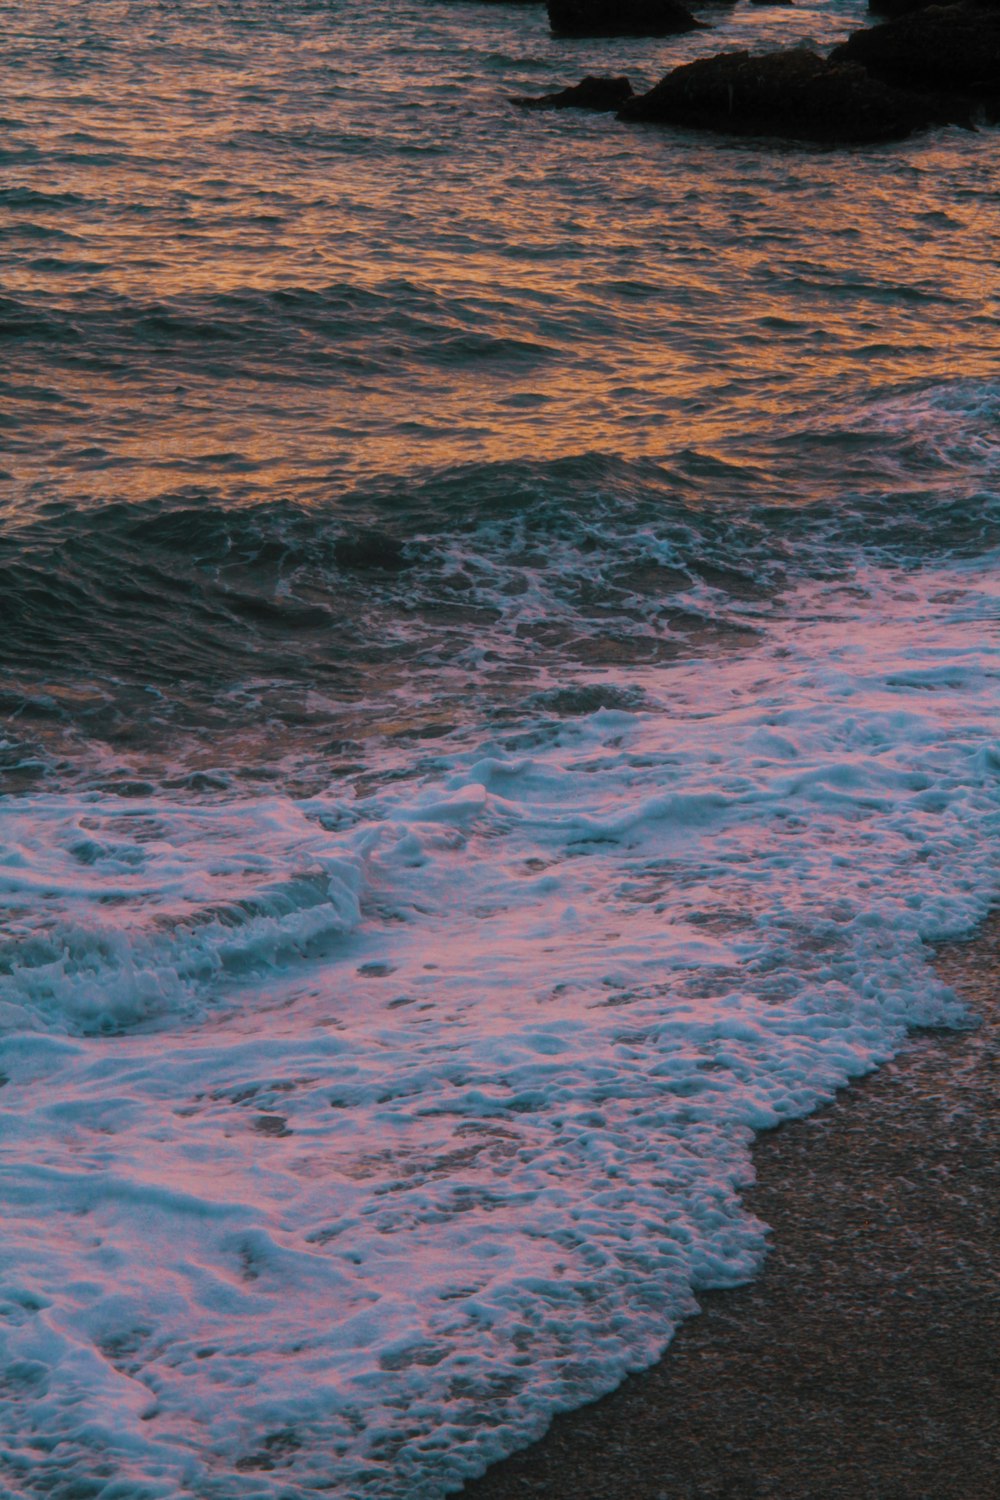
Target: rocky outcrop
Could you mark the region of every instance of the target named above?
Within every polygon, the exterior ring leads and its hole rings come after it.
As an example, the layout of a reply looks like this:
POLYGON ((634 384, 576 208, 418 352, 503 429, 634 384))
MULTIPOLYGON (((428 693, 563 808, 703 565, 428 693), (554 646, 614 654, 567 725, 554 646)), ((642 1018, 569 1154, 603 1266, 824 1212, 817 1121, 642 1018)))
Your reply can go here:
POLYGON ((930 123, 935 114, 925 102, 869 77, 863 68, 852 62, 830 62, 803 48, 760 55, 738 52, 720 54, 676 68, 647 93, 625 103, 619 117, 631 121, 651 121, 727 133, 777 136, 788 140, 838 144, 857 144, 899 139, 930 123))
POLYGON ((994 5, 966 3, 945 6, 933 5, 866 30, 855 32, 831 54, 832 61, 861 64, 872 76, 896 87, 937 95, 961 94, 979 98, 995 109, 1000 102, 1000 10, 994 5))
MULTIPOLYGON (((958 0, 869 0, 868 8, 871 13, 891 19, 936 5, 958 3, 958 0)), ((1000 0, 968 0, 969 3, 983 9, 1000 9, 1000 0)))
POLYGON ((928 5, 935 3, 935 0, 869 0, 868 8, 871 13, 888 18, 894 18, 924 8, 928 5))
POLYGON ((634 94, 628 77, 605 77, 588 75, 580 83, 557 92, 538 97, 513 97, 511 102, 525 108, 544 110, 552 110, 572 108, 601 112, 617 112, 634 94))
POLYGON ((548 12, 551 30, 554 34, 576 36, 619 36, 628 35, 657 36, 681 33, 698 29, 703 26, 679 0, 548 0, 548 12))

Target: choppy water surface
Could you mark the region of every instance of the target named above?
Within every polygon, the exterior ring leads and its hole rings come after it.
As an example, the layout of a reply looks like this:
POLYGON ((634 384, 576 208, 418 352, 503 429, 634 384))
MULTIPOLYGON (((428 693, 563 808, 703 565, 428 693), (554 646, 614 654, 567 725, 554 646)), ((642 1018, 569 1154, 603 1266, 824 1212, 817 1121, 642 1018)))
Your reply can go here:
POLYGON ((724 46, 836 40, 861 19, 857 5, 716 11, 714 32, 665 41, 555 42, 537 6, 290 0, 96 0, 72 6, 0 4, 5 33, 0 141, 3 528, 0 534, 0 872, 2 1483, 13 1496, 433 1498, 659 1353, 699 1288, 744 1279, 760 1262, 765 1230, 739 1207, 753 1131, 809 1109, 895 1049, 907 1025, 962 1019, 927 967, 928 941, 972 926, 996 892, 1000 404, 992 138, 942 131, 900 146, 837 154, 623 127, 604 117, 518 114, 505 100, 603 70, 651 83, 674 62, 724 46))

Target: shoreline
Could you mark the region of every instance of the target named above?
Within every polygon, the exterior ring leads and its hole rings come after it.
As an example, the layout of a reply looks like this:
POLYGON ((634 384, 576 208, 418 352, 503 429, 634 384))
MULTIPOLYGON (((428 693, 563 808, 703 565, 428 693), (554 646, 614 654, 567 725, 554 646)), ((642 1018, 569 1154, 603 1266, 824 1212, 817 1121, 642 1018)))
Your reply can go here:
POLYGON ((985 1500, 1000 1495, 1000 1079, 1000 913, 992 914, 973 937, 939 946, 934 966, 982 1020, 974 1031, 913 1033, 896 1057, 845 1089, 822 1110, 759 1135, 752 1150, 757 1180, 744 1196, 748 1208, 771 1226, 770 1249, 761 1272, 743 1287, 700 1294, 701 1314, 683 1322, 660 1362, 589 1405, 558 1415, 542 1439, 490 1468, 459 1493, 468 1500, 761 1500, 985 1500))

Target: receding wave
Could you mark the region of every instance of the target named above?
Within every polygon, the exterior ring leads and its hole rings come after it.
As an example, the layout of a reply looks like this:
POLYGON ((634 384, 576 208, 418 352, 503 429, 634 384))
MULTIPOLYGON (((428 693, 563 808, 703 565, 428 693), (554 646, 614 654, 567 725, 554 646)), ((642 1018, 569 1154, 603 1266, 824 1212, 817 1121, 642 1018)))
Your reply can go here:
MULTIPOLYGON (((924 570, 947 558, 986 558, 1000 546, 1000 499, 994 482, 996 386, 969 382, 910 392, 795 439, 780 437, 755 465, 728 465, 714 455, 681 450, 666 464, 600 455, 464 466, 303 499, 237 504, 194 491, 142 503, 48 503, 11 519, 0 542, 0 658, 9 673, 6 698, 13 786, 55 757, 65 728, 126 748, 162 747, 178 758, 186 734, 202 746, 189 770, 200 768, 221 724, 243 758, 253 733, 309 754, 358 741, 371 732, 431 737, 490 719, 513 722, 528 698, 566 704, 579 689, 615 700, 614 672, 741 651, 807 580, 852 579, 871 564, 924 570), (836 498, 775 497, 774 469, 793 451, 800 466, 827 467, 833 449, 845 476, 836 498)), ((125 780, 161 775, 148 767, 124 771, 125 780)))
POLYGON ((773 498, 771 463, 759 471, 732 469, 733 502, 717 498, 727 468, 684 450, 668 465, 591 455, 552 461, 464 466, 403 483, 393 480, 304 502, 226 503, 196 494, 141 504, 50 505, 8 528, 2 542, 5 629, 0 648, 6 661, 58 661, 60 651, 92 661, 135 649, 130 623, 156 642, 160 670, 188 669, 311 630, 341 630, 359 618, 359 606, 418 612, 462 599, 514 617, 527 585, 548 595, 558 615, 641 614, 643 606, 704 586, 720 601, 770 596, 788 579, 847 570, 860 553, 917 567, 943 553, 985 554, 1000 544, 1000 501, 992 482, 997 451, 995 387, 972 383, 902 396, 839 427, 777 439, 776 451, 814 447, 817 464, 839 447, 846 473, 838 499, 792 504, 773 498))

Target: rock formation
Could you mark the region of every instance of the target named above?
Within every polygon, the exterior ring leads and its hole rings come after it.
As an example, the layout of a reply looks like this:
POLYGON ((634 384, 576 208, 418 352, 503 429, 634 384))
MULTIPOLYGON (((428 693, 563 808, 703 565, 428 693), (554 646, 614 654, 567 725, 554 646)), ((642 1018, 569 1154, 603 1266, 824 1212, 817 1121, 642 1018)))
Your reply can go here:
POLYGON ((739 51, 701 59, 673 70, 648 93, 634 97, 623 106, 619 118, 631 121, 651 121, 731 133, 773 135, 788 139, 836 144, 853 144, 898 139, 929 123, 934 116, 926 102, 869 77, 862 66, 848 62, 830 62, 803 48, 760 55, 739 51))
POLYGON ((514 97, 511 102, 526 108, 546 110, 572 108, 603 112, 617 112, 634 94, 628 77, 603 77, 588 75, 579 84, 539 97, 514 97))
POLYGON ((1000 103, 1000 9, 995 5, 965 3, 946 6, 932 5, 874 27, 853 33, 846 42, 832 51, 831 61, 861 64, 871 76, 897 87, 930 94, 971 95, 984 101, 995 114, 1000 103))
POLYGON ((674 34, 698 29, 703 26, 679 0, 548 0, 548 12, 551 29, 556 34, 578 36, 612 36, 629 35, 656 36, 674 34))

